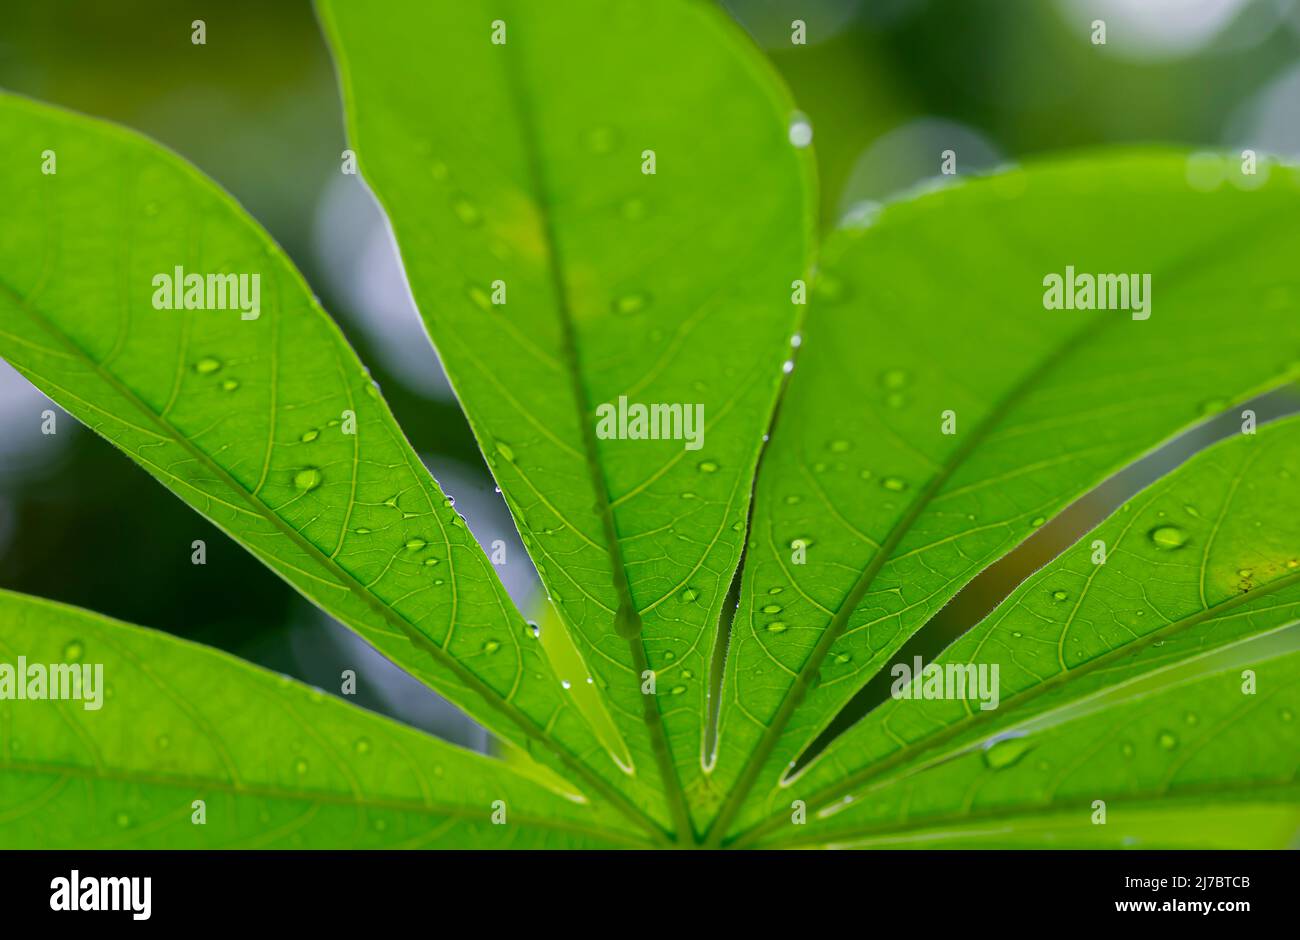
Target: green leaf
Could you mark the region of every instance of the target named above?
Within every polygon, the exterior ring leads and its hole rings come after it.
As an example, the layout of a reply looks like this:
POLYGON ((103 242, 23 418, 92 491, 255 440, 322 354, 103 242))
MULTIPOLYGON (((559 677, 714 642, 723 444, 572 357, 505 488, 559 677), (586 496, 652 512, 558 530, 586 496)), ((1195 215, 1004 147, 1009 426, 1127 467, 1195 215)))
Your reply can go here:
POLYGON ((761 57, 713 5, 685 0, 641 4, 573 0, 559 17, 544 5, 478 1, 433 5, 415 0, 363 6, 326 0, 319 5, 337 60, 359 166, 389 213, 418 307, 544 581, 609 704, 640 776, 662 777, 676 805, 676 825, 687 827, 679 784, 701 808, 715 801, 702 761, 713 642, 741 550, 754 470, 796 324, 795 281, 804 278, 813 239, 811 154, 790 144, 793 105, 761 57), (630 403, 702 407, 703 446, 689 450, 683 440, 606 439, 597 432, 598 408, 630 403), (655 672, 657 695, 641 693, 646 669, 655 672), (492 42, 497 18, 504 22, 504 43, 492 42), (654 151, 655 174, 644 173, 647 151, 654 151))
POLYGON ((0 233, 0 353, 30 381, 245 546, 308 598, 493 730, 636 816, 636 811, 614 789, 624 778, 564 694, 530 629, 513 607, 470 531, 420 463, 361 364, 279 248, 227 195, 183 161, 131 132, 5 95, 0 96, 0 204, 6 205, 7 223, 0 233), (155 309, 155 277, 179 267, 191 274, 246 274, 260 277, 260 311, 246 320, 238 309, 155 309), (58 153, 58 174, 42 175, 38 157, 44 149, 58 153))
POLYGON ((30 670, 68 664, 91 678, 80 700, 7 701, 0 713, 0 846, 7 848, 262 848, 491 846, 513 848, 615 847, 644 844, 637 830, 607 807, 577 802, 513 773, 499 762, 469 753, 217 651, 67 606, 0 590, 0 662, 13 667, 23 655, 30 670), (203 824, 195 823, 196 801, 202 801, 203 824))
MULTIPOLYGON (((937 667, 972 664, 989 676, 996 667, 1000 697, 994 709, 964 699, 890 699, 836 739, 789 783, 765 794, 769 807, 779 810, 802 798, 811 813, 852 803, 818 831, 900 816, 922 827, 925 815, 1044 812, 1087 792, 1108 800, 1164 802, 1184 794, 1266 801, 1295 799, 1300 675, 1300 561, 1300 419, 1292 418, 1217 445, 1150 487, 1035 575, 934 661, 937 667), (1256 678, 1256 694, 1242 695, 1242 669, 1281 654, 1290 665, 1270 664, 1256 678), (900 807, 905 791, 925 798, 900 807)), ((759 832, 790 836, 788 827, 768 822, 759 832)))
POLYGON ((722 704, 717 783, 732 792, 710 835, 716 843, 738 819, 742 828, 759 821, 740 807, 755 784, 765 794, 870 676, 971 578, 1104 478, 1205 416, 1294 377, 1300 360, 1300 275, 1292 262, 1300 243, 1291 221, 1300 209, 1296 170, 1282 167, 1209 193, 1192 191, 1181 154, 1139 152, 1057 162, 967 183, 887 207, 869 227, 836 233, 827 247, 804 348, 759 477, 741 601, 733 632, 722 704), (1151 274, 1150 319, 1133 319, 1128 312, 1044 309, 1044 277, 1068 266, 1078 272, 1151 274), (955 414, 956 434, 943 434, 944 412, 955 414), (795 562, 794 542, 806 545, 806 566, 795 562))

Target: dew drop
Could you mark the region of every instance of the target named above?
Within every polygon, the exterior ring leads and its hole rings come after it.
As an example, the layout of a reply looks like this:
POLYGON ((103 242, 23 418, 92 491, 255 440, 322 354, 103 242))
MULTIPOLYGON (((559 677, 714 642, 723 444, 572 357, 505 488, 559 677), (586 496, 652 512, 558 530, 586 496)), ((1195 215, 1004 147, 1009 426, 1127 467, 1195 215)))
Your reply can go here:
POLYGON ((616 313, 629 315, 637 313, 644 309, 648 302, 648 295, 642 292, 635 292, 617 297, 614 301, 613 308, 616 313))
POLYGON ((986 747, 984 751, 983 758, 985 765, 991 769, 998 770, 1010 767, 1017 763, 1034 747, 1026 737, 1012 737, 999 740, 986 747))
POLYGON ((453 198, 452 206, 454 213, 461 223, 467 226, 476 226, 481 220, 481 214, 478 208, 465 195, 461 194, 453 198))
POLYGON ((161 750, 167 750, 170 746, 170 739, 166 734, 160 735, 156 738, 156 746, 161 750))
POLYGON ((511 447, 502 441, 497 441, 496 446, 497 451, 503 459, 509 462, 514 462, 515 455, 511 447))
POLYGON ((125 813, 118 813, 115 818, 116 824, 121 828, 128 828, 131 823, 130 817, 125 813))
POLYGON ((1149 540, 1158 548, 1164 550, 1174 550, 1184 547, 1188 541, 1188 536, 1183 530, 1175 526, 1165 525, 1156 527, 1149 532, 1149 540))
POLYGON ((357 754, 362 755, 368 754, 371 750, 371 744, 369 740, 363 737, 358 739, 354 744, 354 748, 357 754))
POLYGON ((674 696, 680 695, 685 693, 687 689, 685 685, 677 685, 672 688, 670 694, 674 696))
POLYGON ((904 491, 907 487, 906 482, 896 477, 888 477, 882 480, 882 485, 885 489, 896 492, 904 491))
POLYGON ((1168 751, 1175 749, 1178 745, 1178 738, 1171 732, 1166 730, 1159 733, 1157 740, 1161 748, 1168 751))
POLYGON ((768 592, 769 595, 775 595, 779 594, 783 592, 784 588, 780 586, 775 586, 770 588, 768 592))
POLYGON ((296 773, 300 775, 304 775, 307 773, 309 765, 305 759, 299 758, 295 763, 294 768, 296 773))
POLYGON ((1066 592, 1058 590, 1058 591, 1053 592, 1052 596, 1056 601, 1060 602, 1064 601, 1068 598, 1068 594, 1066 592))
POLYGON ((837 439, 829 443, 828 447, 832 452, 841 453, 846 452, 851 448, 851 444, 848 440, 837 439))
POLYGON ((489 639, 483 644, 482 648, 485 653, 490 654, 496 653, 500 649, 501 645, 499 641, 493 639, 489 639))
POLYGON ((406 540, 405 547, 408 551, 418 551, 426 547, 427 543, 424 539, 417 537, 406 540))
POLYGON ((719 465, 715 462, 710 460, 699 462, 698 468, 701 472, 708 473, 714 473, 719 469, 719 465))
POLYGON ((1291 722, 1294 718, 1294 714, 1289 708, 1282 708, 1279 712, 1279 718, 1284 722, 1291 722))
POLYGON ((82 643, 78 640, 71 640, 65 646, 63 652, 65 662, 74 663, 80 661, 84 653, 84 648, 82 643))
POLYGON ((766 628, 769 633, 778 634, 785 632, 787 629, 787 625, 783 622, 779 621, 775 621, 768 624, 766 628))
POLYGON ((842 665, 852 661, 852 656, 847 653, 839 653, 834 658, 834 663, 842 665))
POLYGON ((909 379, 909 375, 905 370, 897 369, 889 370, 882 374, 881 381, 885 388, 896 390, 903 388, 908 384, 909 379))
POLYGON ((297 472, 294 477, 294 485, 299 491, 307 492, 317 488, 321 483, 323 479, 320 469, 312 467, 307 467, 297 472))
POLYGON ((1135 746, 1130 742, 1125 741, 1121 746, 1121 753, 1128 758, 1132 758, 1136 752, 1135 746))
POLYGON ((219 371, 222 367, 221 361, 212 357, 206 357, 197 361, 194 367, 196 372, 203 375, 209 375, 219 371))
POLYGON ((796 494, 792 494, 785 497, 785 503, 789 505, 796 505, 802 501, 802 497, 796 494))
POLYGON ((698 591, 692 588, 687 588, 682 592, 681 597, 682 601, 687 602, 694 602, 698 597, 698 591))
POLYGON ((435 566, 439 564, 439 559, 432 557, 424 559, 423 564, 424 566, 431 567, 435 566))
POLYGON ((311 429, 301 434, 300 441, 305 443, 309 443, 316 440, 319 436, 319 431, 315 429, 311 429))
POLYGON ((1037 528, 1042 526, 1046 521, 1045 517, 1039 516, 1030 521, 1031 527, 1037 528))
POLYGON ((805 148, 811 144, 813 137, 813 128, 806 115, 799 111, 795 111, 791 116, 788 128, 788 137, 791 144, 797 148, 805 148))
POLYGON ((780 605, 774 604, 769 604, 762 607, 762 612, 766 614, 775 614, 781 612, 782 608, 780 605))
POLYGON ((225 391, 230 392, 238 389, 240 384, 237 379, 229 378, 221 382, 221 388, 225 391))

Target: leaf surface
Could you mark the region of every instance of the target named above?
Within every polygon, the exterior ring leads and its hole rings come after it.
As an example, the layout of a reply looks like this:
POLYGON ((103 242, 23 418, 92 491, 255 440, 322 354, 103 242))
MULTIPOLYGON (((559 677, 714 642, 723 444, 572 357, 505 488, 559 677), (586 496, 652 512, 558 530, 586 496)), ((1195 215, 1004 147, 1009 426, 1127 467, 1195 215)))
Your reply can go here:
MULTIPOLYGON (((474 538, 409 445, 362 365, 279 248, 227 195, 183 161, 132 133, 7 95, 0 97, 0 204, 6 205, 7 223, 0 233, 0 353, 25 377, 241 543, 299 591, 498 734, 572 774, 576 782, 635 812, 616 789, 625 779, 568 700, 530 630, 513 607, 474 538), (160 275, 193 275, 234 274, 260 278, 258 316, 245 319, 240 309, 220 309, 216 295, 194 298, 204 309, 155 309, 160 275), (58 173, 41 175, 39 155, 48 148, 58 154, 58 173)), ((662 812, 651 793, 641 801, 642 810, 662 812)))
MULTIPOLYGON (((793 282, 806 276, 812 237, 811 153, 790 144, 792 104, 760 56, 716 8, 684 0, 641 4, 572 0, 561 15, 542 4, 389 2, 364 6, 328 1, 319 5, 337 60, 359 166, 389 213, 418 307, 544 582, 610 705, 637 771, 706 808, 716 799, 702 770, 702 745, 715 629, 741 552, 754 470, 796 324, 793 282), (597 433, 601 406, 617 407, 621 397, 631 406, 678 405, 702 415, 703 437, 695 449, 680 435, 666 439, 619 439, 597 433), (656 695, 642 694, 645 671, 654 670, 656 695), (651 150, 656 172, 644 173, 651 150)), ((678 801, 676 824, 687 826, 678 801)))
MULTIPOLYGON (((811 810, 851 808, 826 820, 830 829, 870 815, 881 820, 896 812, 913 821, 929 812, 903 794, 925 792, 924 804, 978 817, 992 795, 1015 810, 1044 811, 1068 795, 1092 792, 1101 799, 1139 794, 1151 803, 1193 793, 1261 801, 1296 800, 1299 744, 1294 722, 1300 677, 1294 652, 1300 648, 1300 490, 1300 419, 1291 418, 1221 443, 1148 488, 1035 575, 934 661, 939 668, 961 664, 965 678, 997 672, 999 693, 994 708, 984 709, 973 692, 954 699, 890 698, 842 735, 788 784, 767 794, 775 808, 803 798, 811 810), (1261 663, 1250 694, 1243 694, 1243 671, 1261 663), (1097 541, 1106 545, 1106 562, 1095 565, 1097 541), (1026 768, 1005 776, 1001 771, 1023 762, 1026 768)), ((789 828, 768 824, 771 834, 789 828)))
POLYGON ((1185 156, 1160 152, 1126 152, 1019 169, 889 206, 868 227, 838 232, 827 246, 801 357, 760 472, 739 612, 733 629, 722 706, 716 782, 732 793, 711 834, 716 843, 738 817, 754 786, 765 794, 864 683, 969 580, 1106 477, 1207 415, 1295 377, 1300 359, 1299 277, 1292 262, 1300 241, 1291 221, 1300 207, 1297 173, 1285 167, 1205 193, 1189 187, 1185 156), (1151 275, 1150 317, 1136 320, 1125 310, 1046 309, 1044 280, 1069 266, 1079 273, 1151 275), (805 544, 805 565, 795 562, 794 543, 805 544), (943 433, 947 416, 955 419, 955 434, 943 433))
POLYGON ((9 700, 0 709, 0 848, 420 848, 466 846, 513 848, 612 848, 644 844, 641 833, 607 807, 576 802, 509 771, 501 762, 477 756, 223 653, 64 605, 0 590, 0 663, 72 666, 93 678, 82 690, 98 689, 99 708, 86 709, 87 700, 9 700), (193 822, 199 799, 205 822, 193 822))

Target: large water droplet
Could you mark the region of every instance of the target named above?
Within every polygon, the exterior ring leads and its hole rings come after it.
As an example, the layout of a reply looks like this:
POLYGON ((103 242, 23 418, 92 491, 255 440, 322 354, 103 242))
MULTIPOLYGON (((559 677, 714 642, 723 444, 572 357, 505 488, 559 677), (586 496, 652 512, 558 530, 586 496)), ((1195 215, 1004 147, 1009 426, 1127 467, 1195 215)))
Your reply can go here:
POLYGON ((788 137, 791 144, 798 148, 806 148, 813 140, 813 128, 806 115, 796 110, 791 116, 788 128, 788 137))
POLYGON ((995 770, 1005 769, 1014 765, 1020 760, 1034 747, 1026 737, 1009 737, 997 741, 986 747, 983 757, 986 766, 995 770))
POLYGON ((305 492, 310 491, 316 488, 322 483, 323 479, 322 473, 319 469, 312 467, 307 467, 297 472, 294 477, 294 486, 299 490, 305 492))
POLYGON ((1178 527, 1170 525, 1157 526, 1149 532, 1149 539, 1157 548, 1165 550, 1174 550, 1184 547, 1188 541, 1188 535, 1178 527))

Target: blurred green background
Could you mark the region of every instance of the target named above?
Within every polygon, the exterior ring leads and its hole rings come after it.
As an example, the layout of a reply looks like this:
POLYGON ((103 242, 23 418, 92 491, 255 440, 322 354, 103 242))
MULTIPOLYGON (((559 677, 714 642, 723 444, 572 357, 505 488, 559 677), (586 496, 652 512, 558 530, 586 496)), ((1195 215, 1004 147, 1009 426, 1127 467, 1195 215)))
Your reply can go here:
MULTIPOLYGON (((941 151, 956 150, 959 173, 979 172, 1053 152, 1141 141, 1300 156, 1300 4, 1295 0, 725 0, 723 5, 777 66, 812 125, 822 182, 821 215, 826 228, 857 207, 888 198, 938 174, 941 151), (806 22, 807 45, 791 45, 793 19, 806 22), (1106 21, 1107 43, 1093 45, 1091 23, 1106 21)), ((505 538, 512 563, 497 570, 525 611, 536 604, 536 579, 413 310, 385 221, 356 179, 339 174, 344 124, 330 61, 308 0, 4 0, 0 13, 0 87, 128 125, 173 148, 227 188, 284 246, 372 370, 408 435, 483 543, 505 538), (206 21, 206 45, 190 43, 194 19, 206 21)), ((334 692, 343 668, 359 670, 358 702, 472 747, 488 746, 482 731, 310 606, 250 556, 0 363, 0 586, 83 606, 220 647, 334 692), (58 434, 41 434, 41 411, 59 412, 58 434), (207 565, 191 564, 191 542, 207 542, 207 565)), ((1018 582, 1131 494, 1193 451, 1238 427, 1227 415, 1195 430, 1098 489, 967 588, 900 656, 931 655, 1018 582)), ((1262 420, 1300 408, 1295 391, 1281 391, 1254 404, 1262 420)), ((872 685, 855 702, 859 712, 885 693, 872 685)))

